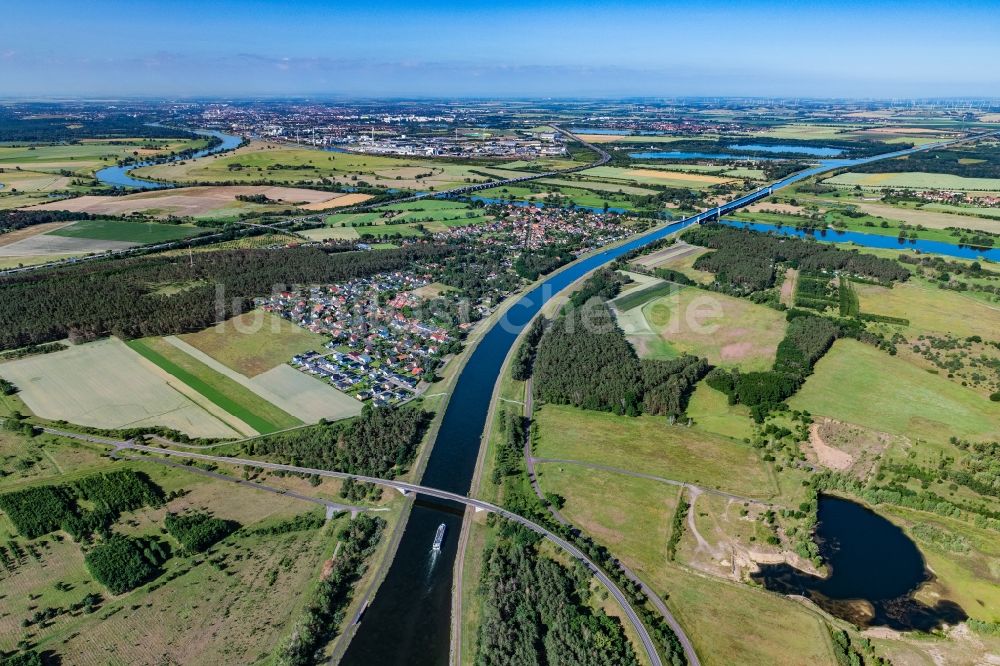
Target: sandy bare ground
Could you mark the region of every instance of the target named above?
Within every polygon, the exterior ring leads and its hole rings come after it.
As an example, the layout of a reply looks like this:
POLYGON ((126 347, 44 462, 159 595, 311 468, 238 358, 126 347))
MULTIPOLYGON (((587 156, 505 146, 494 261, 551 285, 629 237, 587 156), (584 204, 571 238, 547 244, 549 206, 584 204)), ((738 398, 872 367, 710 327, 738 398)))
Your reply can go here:
MULTIPOLYGON (((10 245, 31 237, 44 234, 59 229, 73 223, 69 222, 54 222, 35 225, 16 230, 5 234, 0 234, 0 248, 10 245)), ((1 255, 3 250, 0 250, 1 255)))
POLYGON ((206 186, 160 190, 121 196, 86 196, 29 207, 35 210, 58 210, 119 215, 140 212, 148 212, 159 217, 178 216, 199 216, 230 208, 236 208, 244 203, 236 200, 236 195, 251 195, 262 194, 277 203, 289 206, 306 206, 330 202, 336 199, 365 195, 346 195, 303 188, 271 186, 206 186))
POLYGON ((0 247, 0 257, 26 257, 71 254, 78 254, 130 248, 139 244, 130 242, 56 236, 52 235, 34 235, 0 247))
POLYGON ((921 224, 926 227, 941 229, 952 227, 963 228, 996 233, 1000 231, 1000 221, 936 211, 897 208, 888 204, 856 202, 857 208, 868 214, 906 222, 912 224, 921 224))
POLYGON ((335 195, 334 198, 319 202, 310 203, 299 207, 305 210, 313 210, 317 211, 356 205, 366 201, 372 197, 369 195, 357 193, 335 195))
POLYGON ((789 268, 786 272, 784 281, 782 283, 780 293, 780 302, 789 307, 793 307, 794 294, 799 272, 798 269, 789 268))
POLYGON ((853 457, 846 452, 828 445, 823 439, 820 433, 820 426, 817 422, 810 427, 810 444, 817 457, 819 464, 830 469, 840 471, 844 471, 850 469, 854 463, 853 457))
POLYGON ((646 267, 653 267, 670 260, 680 258, 702 250, 702 248, 682 242, 678 242, 673 245, 640 257, 633 262, 646 267))

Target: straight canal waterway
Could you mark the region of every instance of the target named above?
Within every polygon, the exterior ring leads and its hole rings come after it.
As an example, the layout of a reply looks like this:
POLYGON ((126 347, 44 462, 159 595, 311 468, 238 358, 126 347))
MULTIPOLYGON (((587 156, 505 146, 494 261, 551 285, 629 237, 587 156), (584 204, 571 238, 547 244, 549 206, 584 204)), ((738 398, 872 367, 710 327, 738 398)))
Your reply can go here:
MULTIPOLYGON (((438 666, 448 663, 452 583, 457 543, 464 507, 422 499, 415 502, 396 553, 385 578, 341 661, 345 666, 438 666), (440 552, 432 548, 435 532, 442 522, 448 529, 440 552)), ((495 382, 518 333, 550 298, 587 273, 630 251, 703 220, 705 213, 654 230, 620 246, 600 251, 557 272, 517 301, 482 339, 469 358, 452 391, 421 485, 464 494, 469 492, 495 382)), ((856 160, 826 160, 819 165, 780 180, 772 186, 774 190, 834 168, 900 156, 937 146, 929 145, 856 160)), ((721 208, 722 215, 755 199, 753 195, 746 195, 721 208)))

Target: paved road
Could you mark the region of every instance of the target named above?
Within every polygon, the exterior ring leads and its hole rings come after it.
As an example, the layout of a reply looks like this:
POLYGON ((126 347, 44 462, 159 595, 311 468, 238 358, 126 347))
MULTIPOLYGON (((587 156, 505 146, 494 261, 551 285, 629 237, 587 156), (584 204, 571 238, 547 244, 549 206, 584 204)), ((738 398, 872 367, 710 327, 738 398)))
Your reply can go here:
MULTIPOLYGON (((624 564, 618 561, 619 566, 626 577, 639 586, 645 595, 675 633, 684 651, 690 666, 700 666, 700 661, 692 643, 661 597, 624 564)), ((531 450, 530 429, 526 434, 524 449, 524 457, 530 481, 536 495, 548 509, 553 518, 563 525, 577 530, 556 508, 546 502, 543 492, 537 480, 535 469, 535 462, 565 462, 569 463, 574 461, 557 461, 534 457, 531 450)), ((528 377, 525 388, 525 415, 530 419, 533 413, 533 393, 532 378, 528 377)), ((672 484, 687 485, 682 483, 665 480, 672 484)), ((611 468, 606 468, 612 471, 624 471, 611 468)))
POLYGON ((377 508, 342 504, 323 498, 301 494, 291 490, 275 487, 244 479, 237 478, 227 475, 193 466, 166 460, 154 459, 143 456, 128 456, 116 452, 112 457, 139 462, 149 462, 180 469, 219 480, 223 480, 270 493, 281 495, 324 506, 328 510, 327 514, 329 517, 331 511, 338 512, 349 512, 354 516, 358 513, 368 511, 386 511, 386 508, 377 508))
POLYGON ((606 471, 643 479, 651 480, 670 485, 686 488, 701 493, 711 494, 733 500, 753 503, 768 506, 776 506, 772 503, 764 500, 738 495, 715 489, 677 480, 605 465, 570 459, 538 458, 532 457, 531 463, 553 463, 580 466, 598 470, 606 471))
MULTIPOLYGON (((468 185, 438 192, 429 192, 380 202, 375 204, 354 206, 337 210, 338 214, 371 210, 387 205, 410 202, 430 198, 450 198, 488 189, 571 173, 606 164, 611 158, 610 154, 596 145, 583 141, 571 133, 555 125, 550 125, 557 131, 570 138, 577 141, 598 154, 598 160, 569 169, 548 171, 472 185, 468 185)), ((108 251, 83 257, 71 258, 30 266, 0 270, 0 276, 15 274, 96 260, 127 256, 133 254, 159 252, 188 246, 189 239, 108 251)), ((301 222, 320 221, 323 215, 311 214, 282 220, 271 225, 262 225, 241 221, 240 225, 286 234, 305 241, 309 240, 294 232, 280 228, 301 222)), ((196 237, 199 242, 221 237, 222 233, 196 237)))
POLYGON ((210 461, 217 463, 243 466, 344 479, 376 484, 396 489, 406 494, 411 493, 426 495, 470 506, 477 510, 494 513, 519 524, 545 537, 583 563, 591 572, 610 592, 622 607, 627 619, 634 627, 653 666, 664 666, 651 637, 625 595, 618 587, 587 555, 565 539, 532 521, 493 504, 454 493, 400 481, 256 460, 212 455, 153 447, 128 441, 122 441, 50 428, 42 428, 45 432, 106 445, 113 447, 116 454, 123 450, 141 451, 152 454, 210 461))

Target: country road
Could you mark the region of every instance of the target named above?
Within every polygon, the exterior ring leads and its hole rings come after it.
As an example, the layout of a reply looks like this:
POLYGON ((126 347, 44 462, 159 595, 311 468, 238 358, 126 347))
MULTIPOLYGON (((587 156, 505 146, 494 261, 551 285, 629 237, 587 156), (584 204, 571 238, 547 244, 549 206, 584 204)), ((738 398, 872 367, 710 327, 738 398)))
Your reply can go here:
MULTIPOLYGON (((405 203, 430 198, 449 198, 492 188, 567 174, 603 165, 612 159, 609 153, 595 145, 580 139, 573 134, 553 124, 553 128, 560 133, 594 151, 598 156, 597 160, 567 169, 542 172, 459 187, 439 192, 428 192, 379 202, 374 204, 353 206, 338 209, 338 213, 362 212, 393 204, 405 203)), ((176 241, 112 250, 79 257, 67 258, 46 263, 0 270, 0 276, 11 275, 84 262, 147 253, 158 252, 187 247, 192 240, 204 241, 222 237, 225 231, 176 241)), ((263 225, 240 221, 236 223, 242 226, 286 234, 294 238, 304 240, 295 232, 281 228, 301 222, 319 222, 324 216, 320 214, 310 214, 285 219, 270 225, 263 225)))
POLYGON ((476 510, 494 513, 541 535, 584 564, 591 573, 611 594, 621 606, 626 617, 637 633, 652 666, 664 666, 648 631, 622 591, 609 576, 600 569, 586 554, 571 543, 541 525, 496 505, 459 494, 400 481, 305 467, 242 458, 219 456, 161 448, 51 428, 42 428, 44 432, 105 445, 113 448, 116 455, 125 450, 139 451, 151 454, 210 461, 215 463, 242 466, 343 479, 349 479, 393 488, 405 494, 413 493, 425 495, 470 506, 476 510))
MULTIPOLYGON (((547 501, 537 479, 535 467, 535 462, 563 462, 570 463, 574 461, 557 461, 535 458, 531 453, 530 422, 533 412, 533 377, 526 379, 525 392, 525 415, 529 421, 525 426, 526 431, 525 436, 524 455, 527 471, 531 485, 537 497, 549 511, 550 515, 561 524, 572 529, 578 529, 547 501)), ((700 666, 700 661, 692 642, 661 597, 621 561, 617 560, 619 566, 627 578, 639 586, 643 593, 672 629, 684 650, 689 666, 700 666)), ((689 485, 653 477, 657 479, 684 486, 689 485)), ((607 468, 613 471, 624 471, 611 468, 607 468)))

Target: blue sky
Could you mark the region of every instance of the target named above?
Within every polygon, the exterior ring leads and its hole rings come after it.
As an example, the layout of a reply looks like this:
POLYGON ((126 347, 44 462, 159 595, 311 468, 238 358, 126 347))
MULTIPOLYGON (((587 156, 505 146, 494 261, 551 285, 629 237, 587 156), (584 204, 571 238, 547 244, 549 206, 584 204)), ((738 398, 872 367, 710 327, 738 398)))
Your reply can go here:
POLYGON ((1000 97, 1000 2, 759 2, 691 1, 579 2, 377 2, 225 0, 107 0, 95 1, 15 0, 0 9, 0 96, 160 96, 323 95, 409 96, 715 96, 1000 97))

